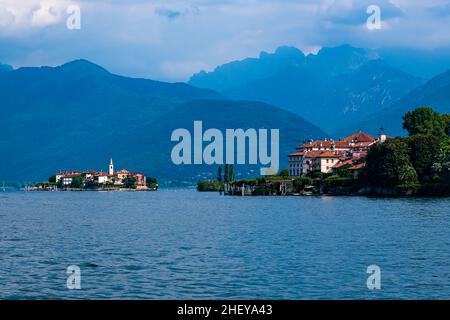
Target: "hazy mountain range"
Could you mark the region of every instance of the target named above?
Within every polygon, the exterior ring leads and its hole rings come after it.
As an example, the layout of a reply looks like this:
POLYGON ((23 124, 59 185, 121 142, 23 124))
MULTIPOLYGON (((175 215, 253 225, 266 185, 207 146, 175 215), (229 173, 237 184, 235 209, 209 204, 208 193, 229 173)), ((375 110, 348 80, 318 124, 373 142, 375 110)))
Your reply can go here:
POLYGON ((351 124, 347 127, 340 130, 338 134, 342 136, 356 127, 361 128, 369 132, 376 132, 380 128, 384 128, 385 132, 392 135, 405 135, 406 133, 402 128, 402 117, 405 113, 418 106, 430 106, 440 113, 450 113, 450 70, 445 72, 434 77, 421 86, 413 90, 405 96, 384 110, 371 114, 364 120, 358 123, 351 124))
MULTIPOLYGON (((282 168, 287 164, 286 155, 305 140, 327 137, 342 137, 360 129, 376 135, 382 126, 389 135, 405 134, 401 127, 403 113, 419 106, 431 106, 441 112, 450 113, 450 70, 427 80, 415 77, 387 62, 378 51, 354 48, 346 45, 334 48, 324 48, 316 55, 305 55, 296 48, 282 47, 271 54, 262 52, 258 58, 251 58, 226 64, 209 73, 201 72, 193 76, 188 83, 168 83, 144 79, 129 78, 112 74, 103 68, 86 60, 77 60, 58 67, 20 68, 15 70, 6 64, 0 64, 0 149, 2 153, 0 160, 0 180, 41 180, 58 170, 77 169, 106 170, 109 158, 113 157, 117 168, 125 167, 131 170, 140 170, 164 180, 193 181, 202 176, 214 176, 216 168, 199 165, 174 166, 170 158, 170 152, 175 143, 170 141, 171 132, 178 128, 192 129, 194 120, 202 120, 205 128, 257 128, 280 128, 280 159, 282 168)), ((235 171, 243 176, 257 175, 259 166, 239 166, 235 171)))
POLYGON ((247 99, 263 101, 288 110, 300 115, 329 132, 333 132, 352 123, 364 120, 367 115, 387 108, 424 81, 397 69, 381 59, 377 52, 344 45, 336 48, 324 48, 315 55, 305 56, 300 50, 290 47, 281 47, 272 54, 262 53, 259 58, 233 62, 224 65, 209 73, 201 72, 192 76, 189 83, 198 87, 214 89, 232 99, 247 99))
MULTIPOLYGON (((279 128, 282 136, 281 147, 282 155, 290 151, 305 139, 327 135, 322 131, 299 116, 263 103, 242 101, 238 102, 229 101, 216 92, 208 89, 199 89, 183 83, 167 83, 142 79, 135 79, 114 75, 99 66, 84 60, 78 60, 58 67, 24 68, 0 73, 0 113, 0 148, 2 152, 0 159, 0 180, 29 180, 44 179, 58 170, 79 169, 107 170, 108 158, 113 157, 118 168, 125 167, 130 170, 140 170, 163 179, 191 180, 201 173, 215 174, 217 168, 194 166, 175 167, 171 162, 170 151, 174 144, 170 140, 171 131, 181 127, 192 130, 194 120, 203 120, 205 128, 279 128)), ((235 170, 247 174, 251 168, 242 167, 235 170)), ((281 159, 286 165, 286 159, 283 155, 281 159)))
MULTIPOLYGON (((401 125, 401 117, 405 112, 418 106, 429 105, 442 112, 449 112, 450 91, 446 85, 448 80, 448 73, 440 74, 428 80, 416 77, 403 71, 407 69, 417 74, 428 74, 424 65, 433 57, 427 57, 425 52, 418 58, 418 51, 409 56, 407 51, 379 50, 379 51, 356 48, 346 45, 332 48, 323 48, 316 54, 304 55, 299 49, 291 47, 281 47, 271 54, 262 52, 258 58, 250 58, 221 65, 211 72, 200 72, 192 76, 188 83, 203 88, 211 88, 232 99, 248 99, 265 102, 298 114, 337 138, 357 130, 365 130, 372 134, 377 134, 382 127, 390 135, 404 134, 401 125), (418 61, 415 68, 412 61, 418 61)), ((427 63, 433 71, 444 63, 427 63)))

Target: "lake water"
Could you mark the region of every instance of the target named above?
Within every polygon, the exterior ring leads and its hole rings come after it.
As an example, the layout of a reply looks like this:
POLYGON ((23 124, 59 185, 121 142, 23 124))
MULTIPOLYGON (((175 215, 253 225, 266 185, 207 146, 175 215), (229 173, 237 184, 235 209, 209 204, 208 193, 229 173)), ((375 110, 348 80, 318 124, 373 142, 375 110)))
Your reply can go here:
POLYGON ((0 299, 38 298, 91 299, 389 299, 393 298, 412 299, 450 298, 450 199, 385 199, 357 197, 230 197, 185 190, 140 193, 50 192, 45 193, 33 192, 0 193, 0 299), (81 269, 81 290, 68 290, 66 285, 68 265, 78 265, 81 269), (381 289, 372 291, 367 288, 367 267, 373 263, 381 268, 381 289))

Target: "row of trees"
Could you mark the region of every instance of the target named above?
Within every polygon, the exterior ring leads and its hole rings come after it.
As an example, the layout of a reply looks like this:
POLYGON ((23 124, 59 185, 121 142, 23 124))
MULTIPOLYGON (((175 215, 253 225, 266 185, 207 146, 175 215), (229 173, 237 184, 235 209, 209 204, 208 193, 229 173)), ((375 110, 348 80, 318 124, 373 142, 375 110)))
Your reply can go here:
POLYGON ((225 164, 224 172, 222 176, 222 166, 219 166, 218 168, 217 177, 217 181, 221 183, 228 183, 234 181, 235 179, 234 165, 230 164, 225 164))
POLYGON ((197 190, 205 192, 214 191, 224 191, 224 184, 230 183, 235 181, 235 176, 234 165, 230 164, 225 164, 223 171, 222 166, 218 166, 217 175, 216 179, 210 180, 202 180, 197 183, 197 190))
POLYGON ((403 128, 409 132, 409 137, 397 137, 375 145, 369 151, 366 162, 366 167, 363 173, 363 180, 369 187, 399 190, 412 190, 429 194, 442 193, 448 193, 450 189, 450 115, 437 113, 432 108, 422 107, 409 112, 403 117, 403 128))

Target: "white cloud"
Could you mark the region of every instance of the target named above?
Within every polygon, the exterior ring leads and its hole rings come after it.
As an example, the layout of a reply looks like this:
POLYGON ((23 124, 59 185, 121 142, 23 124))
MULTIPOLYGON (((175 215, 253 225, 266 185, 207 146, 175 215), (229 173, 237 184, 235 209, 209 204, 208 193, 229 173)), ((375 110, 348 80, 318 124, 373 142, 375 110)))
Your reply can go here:
POLYGON ((43 28, 55 24, 62 22, 67 17, 66 12, 67 7, 73 4, 77 4, 77 1, 63 0, 22 0, 18 1, 10 0, 0 0, 0 12, 8 11, 13 18, 7 26, 4 27, 11 33, 29 32, 30 30, 43 28))
POLYGON ((9 10, 6 8, 4 8, 0 7, 0 28, 4 28, 8 27, 13 23, 14 23, 15 18, 13 13, 9 10))
POLYGON ((320 47, 348 43, 357 46, 373 48, 388 46, 422 48, 450 47, 450 35, 447 31, 450 19, 448 15, 436 16, 432 7, 446 8, 447 0, 372 0, 382 4, 389 9, 383 28, 372 32, 359 23, 367 18, 366 8, 355 5, 356 0, 144 0, 0 0, 0 60, 16 65, 55 65, 77 58, 86 58, 97 62, 114 72, 134 76, 147 77, 169 81, 186 80, 190 73, 202 69, 210 70, 219 64, 251 56, 258 56, 260 51, 273 51, 280 45, 292 45, 308 52, 316 52, 320 47), (80 4, 82 16, 82 28, 78 31, 67 30, 65 26, 65 8, 71 4, 80 4), (395 8, 401 9, 401 15, 395 8))

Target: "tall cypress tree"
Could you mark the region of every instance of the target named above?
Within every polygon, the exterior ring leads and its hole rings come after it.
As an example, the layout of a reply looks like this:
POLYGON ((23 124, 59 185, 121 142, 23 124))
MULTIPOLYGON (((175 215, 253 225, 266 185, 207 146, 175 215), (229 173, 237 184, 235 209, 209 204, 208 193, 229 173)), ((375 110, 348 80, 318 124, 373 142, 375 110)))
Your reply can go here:
POLYGON ((229 165, 227 164, 225 164, 224 178, 224 182, 227 183, 229 182, 229 165))
POLYGON ((222 182, 222 168, 221 164, 218 168, 217 177, 217 181, 222 182))
POLYGON ((230 165, 229 174, 229 181, 231 181, 231 182, 235 180, 235 178, 234 165, 232 165, 234 164, 230 165))

